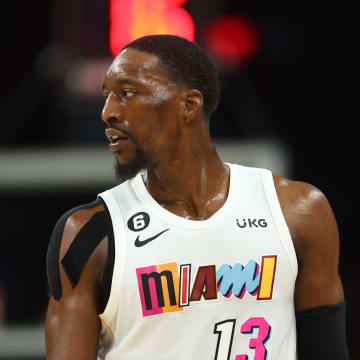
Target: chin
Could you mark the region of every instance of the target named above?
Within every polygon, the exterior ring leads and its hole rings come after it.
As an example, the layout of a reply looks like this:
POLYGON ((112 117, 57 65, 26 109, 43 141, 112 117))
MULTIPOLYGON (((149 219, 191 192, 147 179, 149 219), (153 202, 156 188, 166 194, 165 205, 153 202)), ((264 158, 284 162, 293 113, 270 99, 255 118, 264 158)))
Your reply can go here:
POLYGON ((125 166, 129 165, 135 161, 136 155, 137 154, 131 154, 131 156, 130 157, 127 153, 127 156, 123 156, 125 155, 121 153, 115 153, 115 159, 116 163, 120 166, 125 166))
POLYGON ((130 179, 134 177, 141 171, 147 168, 147 162, 145 153, 138 149, 132 159, 125 159, 121 156, 117 155, 115 161, 115 175, 117 180, 121 183, 130 179))

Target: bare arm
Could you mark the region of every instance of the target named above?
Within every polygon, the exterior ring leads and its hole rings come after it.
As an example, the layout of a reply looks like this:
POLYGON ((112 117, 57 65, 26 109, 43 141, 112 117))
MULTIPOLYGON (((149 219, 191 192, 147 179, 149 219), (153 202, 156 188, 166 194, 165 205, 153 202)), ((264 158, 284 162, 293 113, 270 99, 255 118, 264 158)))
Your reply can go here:
POLYGON ((95 208, 82 210, 76 212, 67 220, 62 237, 59 260, 60 275, 62 286, 62 294, 61 298, 57 300, 51 298, 48 307, 45 324, 45 332, 47 359, 53 360, 60 359, 75 359, 82 360, 96 359, 99 333, 100 329, 100 323, 98 315, 101 311, 101 282, 105 266, 107 250, 107 238, 103 239, 92 254, 84 267, 78 284, 73 289, 60 261, 65 255, 76 235, 80 230, 89 220, 94 213, 104 209, 100 206, 95 208))
POLYGON ((299 264, 299 271, 296 283, 295 294, 295 308, 299 311, 327 304, 336 304, 344 300, 343 288, 338 271, 339 255, 339 236, 336 222, 331 208, 326 198, 321 191, 309 184, 291 181, 275 176, 274 179, 281 206, 292 236, 299 264))
POLYGON ((347 348, 345 332, 345 319, 344 296, 341 280, 338 272, 339 254, 339 237, 336 222, 330 206, 324 195, 317 189, 309 184, 289 181, 279 177, 274 178, 282 209, 291 233, 297 256, 299 267, 298 275, 295 286, 295 294, 294 298, 296 311, 297 343, 298 360, 319 359, 338 360, 336 359, 349 359, 347 348))

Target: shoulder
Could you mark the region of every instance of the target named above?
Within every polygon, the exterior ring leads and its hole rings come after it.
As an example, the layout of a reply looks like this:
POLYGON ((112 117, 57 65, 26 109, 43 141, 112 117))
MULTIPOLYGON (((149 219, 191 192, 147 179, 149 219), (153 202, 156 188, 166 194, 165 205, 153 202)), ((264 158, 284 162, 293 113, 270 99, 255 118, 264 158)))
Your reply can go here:
POLYGON ((294 181, 273 174, 274 183, 282 211, 289 228, 297 253, 301 257, 305 256, 306 252, 309 247, 324 246, 330 242, 338 242, 338 237, 337 226, 334 215, 328 200, 321 190, 314 186, 305 182, 294 181))
POLYGON ((74 239, 81 231, 84 227, 90 223, 95 215, 101 213, 105 211, 104 204, 99 200, 94 201, 94 202, 76 207, 70 210, 63 215, 59 220, 55 227, 59 226, 63 226, 62 243, 62 247, 64 251, 70 244, 74 239))
POLYGON ((93 202, 75 207, 69 210, 62 215, 57 221, 54 227, 49 245, 49 250, 55 245, 59 245, 59 241, 62 239, 65 229, 67 233, 77 233, 89 220, 94 214, 100 211, 104 211, 104 206, 103 202, 99 198, 93 202))
POLYGON ((65 225, 67 229, 78 230, 82 226, 89 220, 92 215, 100 211, 104 211, 104 204, 100 198, 90 203, 81 205, 73 208, 64 213, 57 221, 55 225, 54 230, 64 230, 65 225))
MULTIPOLYGON (((75 262, 79 263, 87 259, 82 259, 84 253, 83 249, 91 252, 89 256, 92 254, 91 248, 99 244, 106 236, 108 232, 109 221, 103 201, 99 199, 87 204, 78 206, 68 211, 60 217, 55 226, 49 244, 47 254, 47 270, 50 294, 56 299, 60 298, 62 294, 62 289, 60 275, 60 266, 64 266, 64 260, 70 268, 70 264, 75 262)), ((107 246, 104 245, 96 247, 95 262, 106 262, 107 246)), ((76 270, 68 269, 67 274, 70 278, 72 273, 76 272, 79 277, 82 269, 76 270)))
POLYGON ((288 210, 297 211, 301 215, 308 215, 308 210, 316 208, 320 206, 330 206, 324 194, 316 187, 310 184, 305 182, 297 181, 290 180, 280 176, 273 174, 273 178, 275 187, 281 206, 288 210))

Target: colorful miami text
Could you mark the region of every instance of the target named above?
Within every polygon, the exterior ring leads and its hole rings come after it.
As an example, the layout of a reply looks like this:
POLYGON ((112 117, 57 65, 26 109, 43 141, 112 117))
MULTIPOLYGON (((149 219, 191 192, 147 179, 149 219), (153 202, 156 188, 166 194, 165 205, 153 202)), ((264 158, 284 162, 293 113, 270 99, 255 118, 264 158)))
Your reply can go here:
POLYGON ((231 264, 223 263, 217 270, 216 265, 203 265, 198 267, 191 283, 191 278, 192 268, 191 264, 180 264, 180 268, 176 262, 164 264, 141 267, 136 269, 137 278, 142 311, 144 317, 154 315, 182 311, 193 302, 217 300, 219 295, 227 298, 234 297, 240 300, 244 298, 246 293, 256 297, 256 301, 271 300, 275 278, 277 255, 262 256, 261 266, 252 259, 249 260, 245 266, 239 263, 231 264))

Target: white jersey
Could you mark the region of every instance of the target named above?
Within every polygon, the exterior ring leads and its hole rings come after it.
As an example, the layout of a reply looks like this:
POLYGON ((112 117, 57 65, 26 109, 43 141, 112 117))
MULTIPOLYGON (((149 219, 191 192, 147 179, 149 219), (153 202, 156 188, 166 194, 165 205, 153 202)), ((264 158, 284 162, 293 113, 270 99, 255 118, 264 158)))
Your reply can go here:
POLYGON ((267 170, 228 164, 230 168, 230 183, 228 197, 223 206, 209 219, 201 221, 188 220, 169 212, 156 202, 148 192, 141 175, 101 194, 109 210, 113 225, 115 244, 115 259, 110 297, 104 313, 100 315, 102 326, 98 357, 110 360, 136 360, 145 359, 156 360, 296 360, 296 333, 294 303, 294 289, 297 272, 297 261, 291 237, 279 204, 271 172, 267 170))

